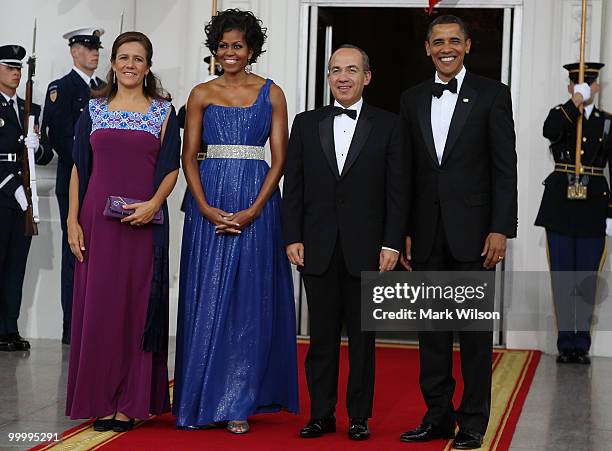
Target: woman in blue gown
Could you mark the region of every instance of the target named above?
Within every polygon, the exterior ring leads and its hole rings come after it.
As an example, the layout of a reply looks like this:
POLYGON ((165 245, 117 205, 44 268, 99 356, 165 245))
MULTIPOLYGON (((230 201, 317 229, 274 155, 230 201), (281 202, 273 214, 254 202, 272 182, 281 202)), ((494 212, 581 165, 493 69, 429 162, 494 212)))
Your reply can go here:
POLYGON ((173 412, 181 428, 200 428, 227 421, 227 429, 235 434, 249 431, 248 417, 255 413, 298 410, 295 313, 292 279, 282 240, 278 183, 282 175, 288 135, 286 102, 282 90, 270 80, 250 73, 250 66, 262 52, 265 34, 260 21, 250 12, 227 10, 214 17, 206 27, 207 45, 224 69, 223 76, 193 88, 188 101, 183 154, 184 172, 192 195, 186 209, 182 248, 173 412), (196 157, 202 138, 208 146, 207 158, 198 166, 196 157), (271 167, 264 161, 264 145, 270 139, 271 167))

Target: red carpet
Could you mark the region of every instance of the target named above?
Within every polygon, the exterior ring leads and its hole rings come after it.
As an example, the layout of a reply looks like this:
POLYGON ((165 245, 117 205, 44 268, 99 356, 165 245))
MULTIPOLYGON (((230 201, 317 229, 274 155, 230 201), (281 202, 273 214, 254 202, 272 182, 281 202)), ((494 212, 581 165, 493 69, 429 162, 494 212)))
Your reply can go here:
MULTIPOLYGON (((346 436, 348 422, 344 400, 344 390, 347 374, 347 348, 343 345, 339 401, 337 411, 338 431, 318 439, 303 440, 298 437, 298 431, 308 418, 308 397, 302 363, 308 346, 299 344, 301 414, 297 416, 286 413, 257 415, 250 419, 251 432, 242 436, 234 436, 223 430, 182 431, 175 428, 174 419, 169 414, 140 423, 132 432, 122 434, 93 432, 88 422, 64 433, 60 443, 37 446, 36 450, 51 449, 55 451, 64 449, 147 450, 311 450, 345 449, 376 450, 439 450, 450 449, 450 442, 440 440, 426 444, 407 444, 399 442, 399 436, 403 431, 418 425, 425 410, 418 384, 418 348, 407 345, 380 345, 377 349, 377 366, 374 417, 370 422, 372 437, 366 442, 350 442, 346 436)), ((500 450, 508 449, 541 353, 532 351, 503 351, 494 351, 493 395, 491 418, 483 449, 500 450)), ((457 405, 462 387, 459 372, 458 352, 454 352, 456 375, 458 389, 455 399, 457 405)))

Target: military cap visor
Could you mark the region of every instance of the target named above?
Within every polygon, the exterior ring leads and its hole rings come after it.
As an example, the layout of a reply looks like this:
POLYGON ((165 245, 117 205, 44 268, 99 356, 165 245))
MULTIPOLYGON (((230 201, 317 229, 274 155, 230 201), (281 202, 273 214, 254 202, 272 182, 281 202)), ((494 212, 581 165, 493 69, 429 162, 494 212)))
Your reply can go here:
MULTIPOLYGON (((585 62, 585 73, 584 71, 585 82, 590 84, 596 80, 599 75, 600 70, 606 65, 602 63, 585 62)), ((577 83, 579 78, 579 63, 572 63, 562 66, 569 72, 569 77, 572 82, 577 83)))
POLYGON ((10 67, 19 68, 23 67, 22 61, 26 54, 26 50, 22 46, 16 45, 5 45, 0 47, 0 64, 10 67))
POLYGON ((71 46, 75 44, 79 44, 87 47, 96 49, 103 48, 101 43, 100 36, 104 35, 104 30, 100 28, 82 28, 67 33, 63 35, 63 38, 68 40, 68 45, 71 46))

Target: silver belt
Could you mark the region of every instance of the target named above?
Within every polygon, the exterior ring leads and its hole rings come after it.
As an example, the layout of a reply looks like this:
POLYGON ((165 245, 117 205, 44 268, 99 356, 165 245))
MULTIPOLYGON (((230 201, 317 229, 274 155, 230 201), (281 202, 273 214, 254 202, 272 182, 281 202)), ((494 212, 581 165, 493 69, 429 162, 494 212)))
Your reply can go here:
POLYGON ((0 153, 0 162, 17 162, 17 153, 0 153))
POLYGON ((265 160, 265 148, 261 146, 230 145, 229 145, 208 145, 206 158, 220 158, 243 159, 265 160))

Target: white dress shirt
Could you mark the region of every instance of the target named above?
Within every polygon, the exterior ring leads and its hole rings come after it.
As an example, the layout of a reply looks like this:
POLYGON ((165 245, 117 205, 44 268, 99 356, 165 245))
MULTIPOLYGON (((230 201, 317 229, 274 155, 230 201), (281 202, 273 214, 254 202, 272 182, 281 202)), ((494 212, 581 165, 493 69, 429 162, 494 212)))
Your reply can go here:
POLYGON ((590 116, 594 108, 594 104, 592 103, 584 107, 584 116, 587 120, 590 119, 590 116))
MULTIPOLYGON (((346 109, 355 110, 357 113, 356 119, 351 119, 347 114, 342 114, 335 116, 333 126, 336 160, 339 173, 342 174, 342 172, 359 117, 363 103, 363 99, 361 98, 355 103, 346 109)), ((334 106, 344 108, 338 101, 334 101, 334 106)))
MULTIPOLYGON (((363 98, 361 98, 356 103, 348 107, 347 109, 354 110, 358 113, 355 119, 350 118, 347 114, 342 114, 335 116, 333 126, 336 160, 339 174, 342 174, 343 169, 361 111, 363 104, 363 98)), ((383 246, 382 249, 388 250, 399 253, 397 250, 383 246)), ((334 101, 334 106, 344 108, 338 101, 334 101)))
POLYGON ((79 69, 75 66, 73 66, 73 70, 81 77, 88 86, 91 86, 89 82, 93 79, 96 84, 97 86, 98 84, 94 73, 91 77, 79 69))
MULTIPOLYGON (((465 66, 461 70, 455 77, 457 80, 457 93, 452 93, 447 90, 443 91, 442 97, 438 98, 432 95, 431 112, 431 125, 438 162, 441 163, 448 134, 452 118, 458 97, 466 72, 465 66)), ((448 84, 441 80, 436 71, 435 78, 435 83, 448 84)))
POLYGON ((18 105, 17 96, 16 94, 11 97, 10 97, 3 92, 1 92, 2 95, 8 104, 10 100, 13 100, 13 107, 15 111, 20 125, 21 125, 21 119, 18 105))

